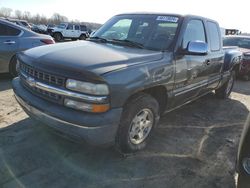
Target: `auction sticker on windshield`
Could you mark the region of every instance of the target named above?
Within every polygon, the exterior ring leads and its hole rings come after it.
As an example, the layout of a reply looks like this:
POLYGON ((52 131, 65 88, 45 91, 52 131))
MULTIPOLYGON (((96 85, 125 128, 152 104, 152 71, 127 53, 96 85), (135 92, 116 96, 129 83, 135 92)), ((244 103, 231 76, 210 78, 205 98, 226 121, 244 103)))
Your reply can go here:
POLYGON ((156 20, 159 21, 173 22, 174 23, 178 22, 179 17, 178 19, 178 17, 170 16, 158 16, 156 20))

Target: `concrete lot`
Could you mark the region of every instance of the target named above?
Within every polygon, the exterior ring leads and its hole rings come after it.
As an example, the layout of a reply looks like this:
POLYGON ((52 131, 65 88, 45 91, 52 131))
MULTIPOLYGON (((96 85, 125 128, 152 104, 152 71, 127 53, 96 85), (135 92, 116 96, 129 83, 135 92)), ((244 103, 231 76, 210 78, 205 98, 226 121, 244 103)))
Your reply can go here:
POLYGON ((0 81, 0 187, 6 188, 21 187, 51 187, 55 188, 70 187, 82 187, 86 188, 97 187, 124 187, 187 188, 234 188, 234 166, 240 134, 245 120, 250 109, 250 82, 237 81, 230 99, 224 100, 216 99, 212 94, 204 97, 195 102, 162 117, 160 124, 153 137, 152 141, 144 151, 125 157, 120 155, 111 148, 107 149, 94 148, 85 144, 75 143, 56 135, 45 126, 34 121, 26 116, 14 99, 9 77, 1 75, 0 81))

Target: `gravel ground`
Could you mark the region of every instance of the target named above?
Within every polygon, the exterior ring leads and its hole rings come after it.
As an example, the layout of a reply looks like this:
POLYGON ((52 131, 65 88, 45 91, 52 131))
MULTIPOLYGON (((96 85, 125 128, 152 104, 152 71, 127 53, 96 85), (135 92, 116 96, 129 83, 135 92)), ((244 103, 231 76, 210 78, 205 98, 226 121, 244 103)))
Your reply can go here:
POLYGON ((243 125, 250 109, 250 82, 237 81, 230 99, 224 100, 217 99, 211 94, 162 117, 158 128, 155 132, 151 142, 145 150, 123 158, 112 148, 107 149, 91 147, 85 144, 74 143, 55 134, 45 126, 30 119, 22 110, 14 99, 10 79, 1 74, 0 82, 0 187, 6 188, 27 187, 51 187, 55 188, 72 187, 82 187, 86 188, 97 187, 118 187, 125 188, 129 187, 186 188, 234 188, 234 167, 238 144, 243 125))

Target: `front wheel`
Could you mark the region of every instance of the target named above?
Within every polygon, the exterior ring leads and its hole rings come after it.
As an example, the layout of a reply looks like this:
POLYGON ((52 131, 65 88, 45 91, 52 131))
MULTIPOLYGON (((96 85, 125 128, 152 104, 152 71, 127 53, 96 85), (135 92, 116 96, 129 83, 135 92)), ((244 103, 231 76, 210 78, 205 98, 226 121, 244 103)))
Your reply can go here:
POLYGON ((16 56, 13 56, 10 62, 9 69, 9 73, 10 73, 12 77, 17 77, 18 76, 19 68, 19 64, 18 64, 16 56))
POLYGON ((55 32, 54 37, 57 42, 63 41, 63 37, 61 33, 56 33, 55 32))
POLYGON ((159 104, 154 98, 147 94, 142 94, 137 96, 132 99, 125 105, 116 139, 116 145, 119 150, 123 153, 131 153, 143 149, 146 145, 156 124, 158 123, 159 117, 159 104))
POLYGON ((228 81, 219 88, 215 90, 215 93, 218 98, 228 98, 230 95, 233 88, 233 87, 235 80, 235 72, 236 71, 232 70, 229 77, 228 81))

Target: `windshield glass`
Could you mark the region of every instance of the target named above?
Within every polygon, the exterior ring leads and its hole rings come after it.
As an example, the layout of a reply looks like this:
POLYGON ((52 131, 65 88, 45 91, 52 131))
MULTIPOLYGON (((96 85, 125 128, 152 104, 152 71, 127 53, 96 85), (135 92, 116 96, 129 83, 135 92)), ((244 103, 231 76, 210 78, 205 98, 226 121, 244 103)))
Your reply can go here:
POLYGON ((230 38, 225 38, 223 41, 223 46, 237 46, 241 48, 245 48, 250 49, 250 38, 235 38, 237 37, 233 38, 234 37, 230 38))
POLYGON ((59 24, 57 27, 62 29, 66 28, 66 25, 64 24, 59 24))
POLYGON ((170 46, 173 41, 176 34, 177 28, 179 24, 179 18, 175 16, 169 15, 162 15, 164 16, 158 15, 120 15, 112 18, 99 29, 92 37, 96 37, 109 40, 108 41, 116 40, 121 41, 128 41, 136 43, 141 45, 145 48, 153 50, 167 50, 170 46))

